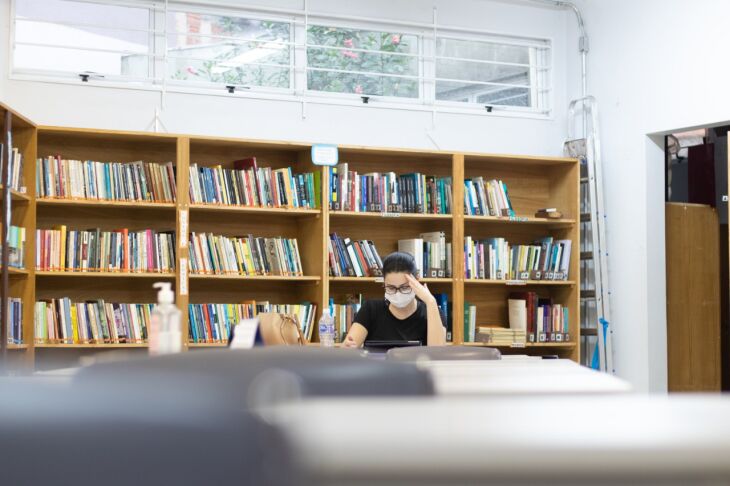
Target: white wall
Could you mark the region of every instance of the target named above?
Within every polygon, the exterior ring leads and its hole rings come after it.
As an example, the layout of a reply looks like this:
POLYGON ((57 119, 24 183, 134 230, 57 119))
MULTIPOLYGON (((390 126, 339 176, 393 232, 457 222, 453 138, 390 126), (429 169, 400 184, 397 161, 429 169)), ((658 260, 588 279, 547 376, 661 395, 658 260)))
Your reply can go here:
MULTIPOLYGON (((377 103, 367 106, 338 106, 309 103, 303 120, 301 103, 287 101, 255 100, 225 95, 214 96, 168 93, 161 119, 168 131, 176 133, 207 134, 267 139, 279 139, 371 145, 472 150, 497 153, 560 154, 564 134, 564 107, 566 103, 566 24, 571 18, 563 11, 498 1, 470 0, 370 0, 366 2, 351 0, 309 0, 309 9, 314 12, 333 12, 370 17, 431 23, 433 6, 437 7, 439 24, 472 28, 552 39, 554 51, 554 117, 549 120, 486 115, 438 114, 432 130, 432 113, 378 108, 377 103)), ((151 91, 130 90, 9 80, 6 61, 0 64, 0 98, 41 124, 138 130, 151 130, 155 107, 160 106, 160 95, 151 91)), ((301 0, 237 0, 227 5, 248 3, 301 9, 301 0)), ((0 23, 5 33, 9 23, 9 0, 1 0, 0 23)), ((7 53, 7 35, 0 36, 0 52, 7 53)))
POLYGON ((730 66, 727 56, 730 34, 726 21, 730 16, 730 2, 719 0, 611 0, 579 0, 591 41, 589 68, 589 91, 598 98, 600 106, 608 218, 609 269, 613 294, 612 319, 615 326, 616 367, 619 374, 630 379, 638 388, 659 391, 666 390, 666 313, 664 243, 663 143, 660 136, 651 139, 646 135, 730 120, 730 66))

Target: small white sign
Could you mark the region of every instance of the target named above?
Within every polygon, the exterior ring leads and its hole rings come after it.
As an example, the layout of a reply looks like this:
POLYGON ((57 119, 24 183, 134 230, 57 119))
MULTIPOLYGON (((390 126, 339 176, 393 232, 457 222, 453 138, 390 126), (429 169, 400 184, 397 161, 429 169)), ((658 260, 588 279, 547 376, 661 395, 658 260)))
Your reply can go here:
POLYGON ((182 209, 179 214, 180 239, 180 244, 181 248, 187 247, 188 235, 188 209, 182 209))
POLYGON ((311 150, 311 157, 314 165, 327 166, 335 166, 338 162, 338 149, 337 145, 327 144, 313 144, 311 150))
POLYGON ((188 262, 187 258, 180 258, 179 264, 180 266, 180 295, 188 295, 188 262))
POLYGON ((253 348, 258 327, 258 319, 243 319, 233 328, 233 337, 230 344, 230 349, 249 349, 253 348))

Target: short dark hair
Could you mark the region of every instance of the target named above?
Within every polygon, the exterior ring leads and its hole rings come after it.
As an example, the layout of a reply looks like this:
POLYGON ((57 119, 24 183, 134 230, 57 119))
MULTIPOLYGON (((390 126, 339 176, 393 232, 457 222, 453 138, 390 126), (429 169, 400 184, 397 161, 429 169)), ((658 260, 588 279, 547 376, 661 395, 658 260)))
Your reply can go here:
POLYGON ((416 277, 417 269, 415 259, 410 253, 400 252, 394 252, 386 256, 383 262, 383 276, 384 276, 390 273, 408 273, 416 277))

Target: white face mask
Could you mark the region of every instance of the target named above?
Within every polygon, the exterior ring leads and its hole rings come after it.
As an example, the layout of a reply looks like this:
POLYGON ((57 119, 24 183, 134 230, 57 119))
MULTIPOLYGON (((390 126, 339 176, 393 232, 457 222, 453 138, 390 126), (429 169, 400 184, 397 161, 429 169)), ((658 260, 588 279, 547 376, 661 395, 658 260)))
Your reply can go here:
POLYGON ((415 298, 415 292, 412 291, 410 294, 404 294, 400 292, 395 292, 397 293, 392 295, 388 294, 385 294, 385 299, 389 301, 393 305, 398 308, 404 308, 411 304, 411 303, 415 298))

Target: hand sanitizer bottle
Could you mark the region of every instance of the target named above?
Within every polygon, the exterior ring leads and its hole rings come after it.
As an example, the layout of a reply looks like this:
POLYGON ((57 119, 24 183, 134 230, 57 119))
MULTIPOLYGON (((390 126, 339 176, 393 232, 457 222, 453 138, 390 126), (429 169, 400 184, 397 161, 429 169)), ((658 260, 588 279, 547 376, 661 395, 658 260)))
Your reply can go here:
POLYGON ((176 353, 182 351, 181 320, 181 313, 178 308, 174 305, 174 294, 171 289, 171 283, 167 282, 158 282, 152 286, 158 289, 158 301, 151 313, 151 319, 149 333, 149 353, 152 355, 158 355, 176 353))

